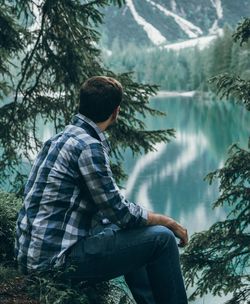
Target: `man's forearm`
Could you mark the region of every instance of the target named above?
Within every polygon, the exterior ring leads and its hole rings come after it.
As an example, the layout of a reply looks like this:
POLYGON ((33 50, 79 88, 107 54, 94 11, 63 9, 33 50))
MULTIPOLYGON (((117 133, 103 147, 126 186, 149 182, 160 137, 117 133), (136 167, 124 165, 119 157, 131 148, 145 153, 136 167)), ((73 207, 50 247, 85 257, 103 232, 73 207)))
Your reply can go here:
POLYGON ((166 227, 170 229, 175 235, 175 236, 179 238, 180 240, 179 246, 182 247, 188 244, 188 236, 187 229, 173 219, 169 217, 164 215, 158 214, 148 211, 148 216, 147 225, 161 225, 166 227))
POLYGON ((173 226, 175 222, 173 219, 167 216, 155 213, 148 211, 148 219, 147 224, 150 225, 160 225, 168 227, 170 229, 174 228, 173 226))

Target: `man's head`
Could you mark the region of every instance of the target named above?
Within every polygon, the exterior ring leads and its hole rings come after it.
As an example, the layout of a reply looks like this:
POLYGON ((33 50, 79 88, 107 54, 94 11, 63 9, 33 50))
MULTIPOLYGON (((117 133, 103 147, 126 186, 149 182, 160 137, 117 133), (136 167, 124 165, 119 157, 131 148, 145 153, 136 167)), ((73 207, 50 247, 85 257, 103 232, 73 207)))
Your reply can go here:
POLYGON ((109 77, 101 76, 94 76, 85 81, 82 85, 80 89, 80 96, 79 113, 84 115, 96 123, 103 122, 110 118, 111 115, 118 112, 119 107, 122 100, 123 91, 122 86, 118 81, 113 78, 109 77))

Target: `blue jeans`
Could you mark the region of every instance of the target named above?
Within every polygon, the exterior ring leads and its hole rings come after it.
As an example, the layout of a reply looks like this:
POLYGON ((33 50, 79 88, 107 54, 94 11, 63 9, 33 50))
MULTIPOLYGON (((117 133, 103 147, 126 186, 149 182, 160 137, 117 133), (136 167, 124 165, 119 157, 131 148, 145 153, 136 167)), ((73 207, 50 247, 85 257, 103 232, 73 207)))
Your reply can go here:
POLYGON ((174 234, 167 228, 163 226, 151 226, 129 229, 119 229, 116 225, 111 225, 99 232, 78 242, 72 249, 66 258, 66 265, 76 265, 76 270, 69 274, 72 279, 81 280, 88 280, 96 282, 111 279, 122 275, 123 274, 137 304, 186 304, 187 300, 186 293, 180 268, 178 248, 174 234))

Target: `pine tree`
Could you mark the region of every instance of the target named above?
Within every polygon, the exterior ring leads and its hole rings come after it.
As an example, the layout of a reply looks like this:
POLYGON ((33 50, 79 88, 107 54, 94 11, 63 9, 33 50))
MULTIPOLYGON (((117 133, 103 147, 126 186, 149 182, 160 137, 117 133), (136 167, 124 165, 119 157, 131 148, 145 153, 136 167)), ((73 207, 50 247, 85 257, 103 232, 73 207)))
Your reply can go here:
POLYGON ((103 16, 100 10, 111 4, 122 6, 125 0, 105 0, 91 1, 69 0, 41 0, 37 1, 25 0, 7 1, 1 0, 0 20, 1 24, 0 36, 1 51, 0 70, 2 77, 0 81, 1 88, 0 111, 0 149, 1 153, 0 168, 0 182, 12 182, 16 191, 25 179, 23 166, 28 162, 32 162, 31 154, 37 152, 42 143, 39 133, 38 125, 39 121, 46 125, 53 125, 55 133, 70 122, 73 114, 77 111, 78 95, 80 84, 89 77, 96 75, 107 75, 117 78, 123 85, 125 89, 123 104, 118 124, 110 130, 110 141, 113 148, 114 173, 118 179, 124 175, 119 164, 122 158, 122 151, 128 147, 135 153, 154 149, 154 144, 159 141, 168 141, 173 134, 173 130, 164 130, 154 131, 146 130, 143 122, 139 119, 137 114, 145 115, 160 115, 163 114, 149 107, 149 96, 156 94, 157 86, 143 85, 133 81, 131 73, 115 74, 103 66, 101 62, 100 50, 98 49, 99 35, 97 29, 101 26, 103 16), (8 62, 17 62, 15 70, 9 67, 8 62), (14 81, 8 81, 12 77, 14 81))
MULTIPOLYGON (((209 291, 216 295, 231 294, 231 299, 225 303, 231 304, 242 303, 249 303, 250 297, 250 233, 249 229, 250 217, 250 144, 246 150, 237 145, 233 145, 230 150, 230 154, 223 168, 219 169, 212 173, 208 174, 207 178, 210 183, 215 179, 219 179, 220 183, 220 195, 213 207, 227 206, 230 211, 227 216, 226 220, 218 222, 211 226, 209 230, 198 233, 193 236, 187 249, 182 256, 183 269, 187 285, 195 285, 195 290, 191 296, 191 300, 198 296, 202 296, 209 291)), ((217 88, 218 93, 222 97, 228 98, 233 97, 250 112, 250 81, 244 80, 237 76, 226 74, 212 78, 211 81, 217 88)), ((234 41, 239 41, 241 45, 246 43, 250 36, 250 19, 245 19, 238 27, 234 36, 234 41)))
POLYGON ((20 27, 16 24, 15 19, 15 12, 11 8, 10 3, 1 3, 0 18, 0 98, 3 98, 3 96, 8 94, 11 89, 11 70, 10 72, 11 66, 11 60, 18 52, 18 51, 22 49, 23 45, 21 39, 21 34, 23 34, 20 27))

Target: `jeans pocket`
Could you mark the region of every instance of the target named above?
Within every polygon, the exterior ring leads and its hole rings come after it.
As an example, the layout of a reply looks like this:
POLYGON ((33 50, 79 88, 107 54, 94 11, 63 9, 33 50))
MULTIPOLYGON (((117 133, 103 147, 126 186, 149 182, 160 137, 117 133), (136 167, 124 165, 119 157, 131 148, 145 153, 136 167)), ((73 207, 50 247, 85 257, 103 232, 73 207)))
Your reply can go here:
POLYGON ((115 232, 113 229, 109 228, 103 228, 105 229, 101 232, 93 236, 88 237, 85 241, 84 244, 84 251, 85 255, 89 256, 102 257, 112 252, 114 248, 115 244, 115 232))

